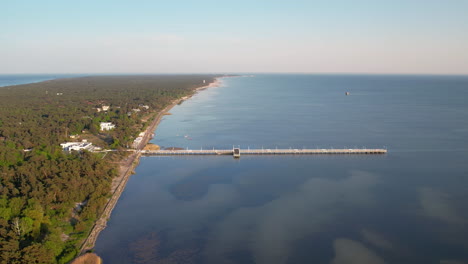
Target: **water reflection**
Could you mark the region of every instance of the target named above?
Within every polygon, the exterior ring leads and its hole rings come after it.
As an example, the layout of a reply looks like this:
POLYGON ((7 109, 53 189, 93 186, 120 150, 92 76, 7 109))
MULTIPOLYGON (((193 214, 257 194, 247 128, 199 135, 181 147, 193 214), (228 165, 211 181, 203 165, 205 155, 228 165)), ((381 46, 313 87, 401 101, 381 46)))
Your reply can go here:
POLYGON ((331 263, 332 264, 385 264, 384 260, 371 250, 360 243, 349 239, 339 238, 334 241, 333 245, 335 252, 335 256, 331 263))
POLYGON ((232 248, 251 250, 256 263, 285 263, 290 255, 294 242, 314 232, 324 231, 332 226, 347 209, 358 207, 370 207, 374 205, 369 189, 376 184, 378 177, 370 173, 361 171, 351 172, 351 177, 336 181, 332 180, 312 178, 294 190, 262 206, 247 208, 240 208, 234 211, 218 224, 212 233, 205 251, 207 257, 211 263, 230 263, 226 257, 232 248))
POLYGON ((446 224, 459 225, 466 223, 465 219, 460 216, 456 209, 452 204, 450 195, 446 193, 430 188, 424 187, 419 190, 419 197, 422 209, 424 213, 427 217, 433 218, 446 223, 446 224))
POLYGON ((379 248, 386 250, 391 250, 394 248, 393 247, 392 243, 388 240, 381 234, 377 232, 367 229, 362 229, 361 232, 363 239, 373 245, 379 248))
POLYGON ((316 156, 312 157, 246 157, 236 161, 229 157, 203 158, 143 158, 135 177, 131 178, 127 188, 97 246, 100 254, 112 263, 300 263, 304 260, 315 260, 319 263, 343 263, 347 259, 352 263, 427 263, 430 259, 442 263, 449 261, 464 261, 462 252, 468 250, 465 210, 466 204, 455 198, 463 197, 463 193, 452 187, 452 193, 436 189, 434 183, 418 184, 423 179, 427 179, 427 174, 411 174, 411 168, 402 177, 390 171, 383 174, 381 167, 391 162, 383 156, 373 157, 361 156, 357 157, 316 156), (437 247, 446 248, 448 244, 454 250, 451 254, 438 250, 437 247), (370 171, 356 169, 364 165, 375 168, 370 171))

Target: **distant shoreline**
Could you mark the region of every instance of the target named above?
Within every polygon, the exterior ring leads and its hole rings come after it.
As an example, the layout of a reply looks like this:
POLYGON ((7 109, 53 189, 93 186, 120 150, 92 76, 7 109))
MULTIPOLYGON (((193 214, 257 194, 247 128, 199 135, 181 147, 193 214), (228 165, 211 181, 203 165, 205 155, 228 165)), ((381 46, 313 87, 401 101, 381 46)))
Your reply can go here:
MULTIPOLYGON (((86 77, 115 76, 162 76, 179 75, 175 73, 160 73, 148 74, 144 73, 140 74, 136 73, 137 74, 91 74, 87 73, 79 74, 30 74, 25 73, 19 74, 8 74, 0 73, 0 88, 21 85, 25 85, 50 81, 86 77), (23 82, 13 82, 4 80, 5 77, 26 77, 24 76, 36 77, 34 78, 41 77, 38 79, 32 79, 31 81, 23 82)), ((448 74, 426 73, 346 73, 334 72, 326 73, 327 72, 320 73, 284 72, 262 72, 258 73, 240 74, 227 75, 220 78, 233 77, 249 77, 257 75, 303 75, 326 76, 366 76, 373 77, 377 76, 398 77, 424 77, 428 78, 435 77, 444 77, 451 78, 455 77, 464 78, 468 78, 468 74, 448 74)))
POLYGON ((74 74, 0 74, 0 88, 13 86, 33 84, 55 80, 84 77, 86 75, 74 74))

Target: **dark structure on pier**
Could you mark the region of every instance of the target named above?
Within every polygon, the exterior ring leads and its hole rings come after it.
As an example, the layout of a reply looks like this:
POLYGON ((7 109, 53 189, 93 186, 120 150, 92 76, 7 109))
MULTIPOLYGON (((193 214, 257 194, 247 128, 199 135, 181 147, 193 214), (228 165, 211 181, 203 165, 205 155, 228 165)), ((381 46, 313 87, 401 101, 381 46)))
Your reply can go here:
POLYGON ((240 158, 240 148, 234 148, 233 151, 233 157, 236 158, 240 158))

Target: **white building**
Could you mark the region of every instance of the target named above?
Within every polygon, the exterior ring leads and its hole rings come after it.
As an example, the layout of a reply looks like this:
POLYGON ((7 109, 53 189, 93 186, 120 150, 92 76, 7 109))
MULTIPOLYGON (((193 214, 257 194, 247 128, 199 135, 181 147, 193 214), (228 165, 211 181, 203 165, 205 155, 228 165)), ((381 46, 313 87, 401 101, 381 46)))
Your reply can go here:
POLYGON ((69 151, 76 150, 74 151, 90 150, 93 148, 91 143, 84 141, 82 142, 70 142, 62 143, 60 144, 65 151, 69 151))
POLYGON ((136 149, 137 147, 138 149, 138 147, 141 142, 143 138, 144 137, 139 136, 141 137, 137 137, 134 141, 132 145, 132 147, 136 149))
POLYGON ((110 107, 111 106, 102 105, 102 110, 104 111, 108 111, 110 107))
POLYGON ((110 122, 101 122, 100 125, 100 130, 103 131, 107 130, 111 130, 115 128, 115 125, 110 122))

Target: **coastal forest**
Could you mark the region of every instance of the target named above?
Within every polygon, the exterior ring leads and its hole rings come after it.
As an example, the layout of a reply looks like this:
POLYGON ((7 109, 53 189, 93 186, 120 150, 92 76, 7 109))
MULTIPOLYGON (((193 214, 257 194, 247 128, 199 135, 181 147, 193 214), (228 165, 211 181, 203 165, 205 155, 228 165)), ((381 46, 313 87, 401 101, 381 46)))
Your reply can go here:
POLYGON ((101 76, 61 79, 23 85, 0 87, 0 263, 68 263, 76 256, 83 241, 102 211, 110 196, 111 182, 118 172, 118 163, 125 155, 123 150, 130 148, 133 141, 161 110, 177 99, 192 94, 195 89, 213 81, 216 75, 139 75, 137 76, 101 76), (109 154, 81 151, 64 152, 60 144, 65 142, 85 140, 100 148, 117 150, 109 154), (116 128, 105 132, 100 130, 100 122, 111 122, 116 128))

